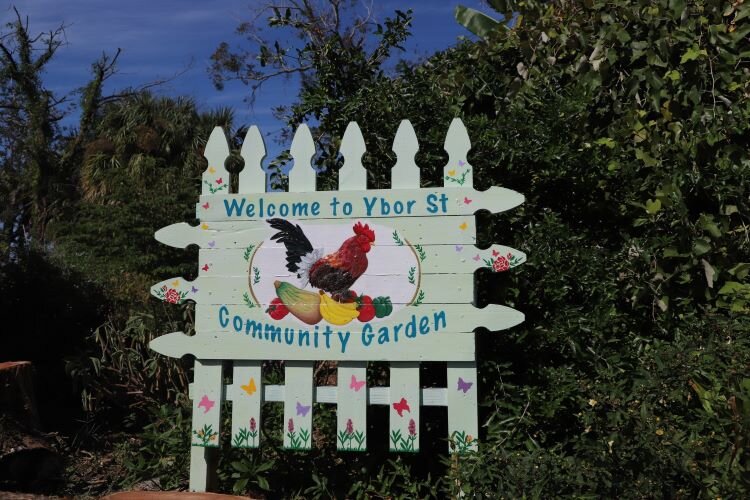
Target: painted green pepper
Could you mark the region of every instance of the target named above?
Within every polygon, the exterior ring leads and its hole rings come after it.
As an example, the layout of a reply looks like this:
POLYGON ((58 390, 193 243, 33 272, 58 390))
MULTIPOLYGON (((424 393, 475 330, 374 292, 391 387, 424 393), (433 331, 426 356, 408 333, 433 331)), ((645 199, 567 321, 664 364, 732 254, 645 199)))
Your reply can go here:
POLYGON ((377 318, 382 318, 387 316, 391 314, 393 310, 393 306, 390 297, 381 296, 373 299, 373 305, 375 308, 375 314, 377 318))

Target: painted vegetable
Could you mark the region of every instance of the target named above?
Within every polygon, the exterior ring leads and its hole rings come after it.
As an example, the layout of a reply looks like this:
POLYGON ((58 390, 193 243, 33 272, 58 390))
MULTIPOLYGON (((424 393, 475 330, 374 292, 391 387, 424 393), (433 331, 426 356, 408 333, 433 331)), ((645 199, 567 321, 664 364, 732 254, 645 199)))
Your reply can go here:
POLYGON ((380 296, 374 299, 373 303, 375 310, 375 316, 378 318, 382 318, 387 316, 391 314, 393 310, 393 306, 389 297, 380 296))
POLYGON ((277 296, 286 307, 290 313, 305 323, 312 325, 316 324, 322 319, 320 307, 321 299, 317 293, 302 290, 287 282, 281 282, 277 280, 274 284, 277 296))
POLYGON ((347 324, 360 315, 357 309, 357 302, 352 302, 342 303, 338 302, 322 291, 320 293, 320 313, 325 320, 334 325, 343 325, 347 324))
POLYGON ((357 319, 361 322, 368 322, 374 318, 376 313, 372 298, 366 295, 362 295, 358 300, 359 305, 358 309, 359 315, 357 319))
POLYGON ((272 300, 267 310, 266 311, 273 319, 278 320, 283 319, 289 312, 288 308, 284 304, 281 299, 277 297, 272 300))

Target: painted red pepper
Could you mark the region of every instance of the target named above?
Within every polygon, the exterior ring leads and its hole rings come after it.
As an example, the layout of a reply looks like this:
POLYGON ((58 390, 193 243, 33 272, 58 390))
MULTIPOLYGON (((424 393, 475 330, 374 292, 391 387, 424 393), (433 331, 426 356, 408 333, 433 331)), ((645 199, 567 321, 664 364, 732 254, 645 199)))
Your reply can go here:
POLYGON ((289 312, 288 308, 285 305, 280 298, 274 298, 266 311, 273 319, 278 320, 283 319, 289 312))

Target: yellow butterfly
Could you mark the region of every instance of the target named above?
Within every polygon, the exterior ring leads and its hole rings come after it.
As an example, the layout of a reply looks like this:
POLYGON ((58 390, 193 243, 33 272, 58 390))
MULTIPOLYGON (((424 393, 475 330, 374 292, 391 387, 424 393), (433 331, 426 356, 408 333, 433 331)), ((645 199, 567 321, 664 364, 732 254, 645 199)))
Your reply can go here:
POLYGON ((448 176, 455 176, 456 172, 455 168, 454 170, 449 170, 448 172, 448 176))
POLYGON ((214 167, 209 167, 209 169, 208 169, 211 174, 215 173, 216 171, 214 167))
POLYGON ((177 288, 180 282, 178 281, 180 280, 176 280, 172 282, 172 286, 173 288, 177 288))
POLYGON ((248 395, 252 396, 257 390, 257 389, 254 378, 252 377, 251 377, 247 385, 241 385, 241 387, 248 395))
POLYGON ((463 223, 459 225, 459 227, 462 231, 467 229, 468 225, 466 222, 463 222, 463 223))
POLYGON ((207 223, 202 223, 200 227, 202 228, 200 229, 207 230, 209 227, 207 223))

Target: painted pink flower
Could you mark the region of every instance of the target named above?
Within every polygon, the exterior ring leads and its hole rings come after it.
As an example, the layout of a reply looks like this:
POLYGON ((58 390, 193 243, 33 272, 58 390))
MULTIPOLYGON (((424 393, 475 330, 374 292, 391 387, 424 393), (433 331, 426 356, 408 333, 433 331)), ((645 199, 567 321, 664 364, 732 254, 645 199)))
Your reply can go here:
POLYGON ((508 270, 510 266, 509 260, 504 256, 500 256, 494 260, 492 268, 496 272, 500 272, 508 270))
POLYGON ((288 421, 288 430, 291 434, 292 433, 294 432, 294 425, 293 420, 291 417, 288 421))
POLYGON ((216 183, 219 185, 221 185, 223 183, 223 179, 220 177, 221 178, 216 179, 216 183))
POLYGON ((178 303, 180 299, 179 293, 174 289, 170 289, 166 292, 165 297, 165 301, 174 304, 178 303))
POLYGON ((354 432, 353 423, 351 419, 347 419, 345 433, 349 435, 353 434, 354 432))
POLYGON ((410 419, 408 426, 408 431, 410 436, 416 436, 416 424, 414 420, 415 419, 410 419))
POLYGON ((256 430, 257 426, 256 421, 255 419, 251 417, 249 423, 250 431, 253 432, 256 430))

